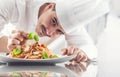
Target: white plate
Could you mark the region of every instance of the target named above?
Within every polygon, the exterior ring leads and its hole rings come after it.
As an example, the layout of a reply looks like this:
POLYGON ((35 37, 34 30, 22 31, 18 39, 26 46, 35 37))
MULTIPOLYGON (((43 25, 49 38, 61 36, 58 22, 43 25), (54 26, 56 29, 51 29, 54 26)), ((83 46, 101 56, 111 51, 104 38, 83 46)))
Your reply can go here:
POLYGON ((54 58, 50 59, 52 58, 48 59, 27 59, 15 58, 11 58, 7 56, 4 54, 0 54, 0 61, 7 63, 16 62, 30 62, 28 63, 32 62, 36 62, 39 63, 37 62, 42 63, 46 63, 53 64, 65 62, 70 60, 75 57, 75 55, 65 56, 59 56, 59 58, 54 58))

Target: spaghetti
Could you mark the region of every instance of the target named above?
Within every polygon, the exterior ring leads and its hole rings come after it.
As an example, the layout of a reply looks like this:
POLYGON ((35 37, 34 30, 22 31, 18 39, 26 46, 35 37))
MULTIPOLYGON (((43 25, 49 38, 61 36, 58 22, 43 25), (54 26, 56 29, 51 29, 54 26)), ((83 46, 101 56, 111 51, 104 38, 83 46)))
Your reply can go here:
POLYGON ((23 59, 47 59, 47 58, 57 58, 57 56, 53 54, 53 53, 48 49, 46 45, 43 44, 39 44, 38 42, 35 42, 34 44, 27 46, 24 45, 20 49, 18 49, 19 51, 15 51, 20 54, 18 54, 16 56, 14 52, 11 52, 10 55, 11 58, 23 58, 23 59), (20 51, 22 51, 20 52, 20 51), (20 50, 21 49, 21 50, 20 50))

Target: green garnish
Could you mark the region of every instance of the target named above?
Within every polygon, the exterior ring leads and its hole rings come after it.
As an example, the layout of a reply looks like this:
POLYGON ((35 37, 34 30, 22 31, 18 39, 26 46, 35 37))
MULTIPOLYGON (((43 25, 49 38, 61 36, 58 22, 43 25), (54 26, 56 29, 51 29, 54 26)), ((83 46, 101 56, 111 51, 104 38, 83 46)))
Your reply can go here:
POLYGON ((33 38, 33 33, 32 32, 28 34, 28 39, 32 40, 34 37, 33 38))
POLYGON ((43 59, 45 59, 49 58, 46 52, 44 51, 42 51, 42 55, 43 59))
POLYGON ((46 77, 47 76, 47 72, 42 72, 42 77, 46 77))
POLYGON ((56 55, 54 55, 50 58, 58 58, 58 56, 56 55))
POLYGON ((13 55, 16 56, 20 55, 22 52, 21 48, 15 48, 13 51, 13 55))
POLYGON ((20 73, 14 72, 12 73, 12 77, 22 77, 20 73))
POLYGON ((34 35, 34 39, 35 41, 39 41, 39 39, 38 35, 34 35))
POLYGON ((28 34, 28 39, 33 40, 34 38, 35 41, 39 41, 39 37, 38 34, 37 34, 33 32, 32 32, 28 34))

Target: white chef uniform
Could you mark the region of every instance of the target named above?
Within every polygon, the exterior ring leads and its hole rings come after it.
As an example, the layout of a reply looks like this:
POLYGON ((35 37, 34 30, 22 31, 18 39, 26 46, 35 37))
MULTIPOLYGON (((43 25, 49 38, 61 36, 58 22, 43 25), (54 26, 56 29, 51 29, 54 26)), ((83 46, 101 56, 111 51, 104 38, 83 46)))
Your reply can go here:
POLYGON ((108 9, 106 5, 106 2, 102 0, 66 0, 53 0, 55 1, 49 0, 0 0, 0 37, 1 37, 5 34, 1 32, 4 29, 4 25, 8 23, 12 23, 13 27, 14 27, 17 29, 24 30, 27 32, 31 32, 35 31, 35 29, 38 19, 38 12, 39 8, 43 3, 48 2, 55 2, 56 4, 56 10, 58 18, 59 19, 62 26, 66 33, 65 36, 66 40, 69 46, 70 44, 74 45, 77 47, 78 47, 84 51, 90 59, 96 58, 97 56, 97 50, 93 43, 91 39, 85 30, 83 26, 84 24, 89 22, 99 17, 108 12, 108 9))

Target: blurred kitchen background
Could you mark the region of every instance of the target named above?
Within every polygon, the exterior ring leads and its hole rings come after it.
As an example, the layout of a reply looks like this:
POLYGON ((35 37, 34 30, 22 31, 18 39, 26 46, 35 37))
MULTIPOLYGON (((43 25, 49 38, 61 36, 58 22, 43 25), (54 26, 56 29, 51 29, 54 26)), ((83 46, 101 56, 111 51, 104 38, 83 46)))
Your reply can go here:
MULTIPOLYGON (((120 71, 119 73, 120 67, 120 0, 110 0, 109 4, 110 12, 107 13, 95 20, 94 20, 88 24, 86 25, 85 26, 86 29, 94 41, 94 42, 98 49, 98 64, 99 66, 97 77, 120 77, 120 71)), ((56 39, 53 43, 49 45, 51 48, 53 47, 57 49, 56 51, 60 51, 60 49, 66 46, 65 39, 64 41, 64 36, 60 36, 60 38, 56 38, 56 39)), ((3 31, 3 33, 6 33, 6 36, 8 34, 10 29, 15 29, 9 25, 11 24, 7 25, 3 31)), ((46 39, 50 39, 46 37, 42 40, 46 39)), ((52 49, 53 51, 55 50, 53 49, 52 49)), ((49 41, 50 42, 53 40, 49 41)))

